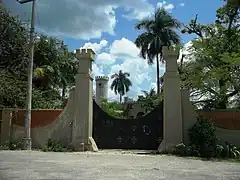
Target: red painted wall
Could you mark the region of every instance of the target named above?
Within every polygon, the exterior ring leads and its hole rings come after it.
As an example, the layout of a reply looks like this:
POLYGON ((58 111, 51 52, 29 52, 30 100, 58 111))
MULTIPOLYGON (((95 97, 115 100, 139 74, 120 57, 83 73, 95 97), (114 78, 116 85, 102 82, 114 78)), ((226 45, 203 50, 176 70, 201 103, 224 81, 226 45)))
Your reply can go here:
MULTIPOLYGON (((48 109, 44 110, 32 110, 31 119, 31 127, 34 128, 45 126, 51 123, 59 116, 62 111, 62 109, 48 109)), ((24 126, 25 122, 25 110, 18 110, 18 112, 14 113, 13 114, 13 123, 22 126, 24 126)))
MULTIPOLYGON (((209 119, 211 121, 212 121, 215 126, 218 127, 226 129, 235 130, 240 130, 240 112, 209 112, 199 111, 198 114, 209 119)), ((31 127, 34 128, 41 127, 47 125, 51 123, 59 116, 62 111, 62 109, 47 109, 45 110, 32 110, 32 120, 31 127)), ((24 126, 25 118, 25 111, 23 110, 18 110, 18 112, 14 113, 13 114, 13 123, 22 126, 24 126)), ((1 112, 0 110, 0 116, 2 113, 1 112)))

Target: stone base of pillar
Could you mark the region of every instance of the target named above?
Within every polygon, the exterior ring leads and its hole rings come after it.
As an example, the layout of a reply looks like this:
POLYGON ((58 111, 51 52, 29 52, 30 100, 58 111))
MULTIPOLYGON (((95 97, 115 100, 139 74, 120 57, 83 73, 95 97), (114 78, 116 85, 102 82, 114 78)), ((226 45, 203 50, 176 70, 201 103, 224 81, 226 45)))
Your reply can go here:
POLYGON ((87 151, 98 152, 98 148, 94 139, 92 138, 94 137, 89 137, 89 140, 90 144, 86 145, 85 146, 85 151, 87 151))
POLYGON ((163 140, 160 144, 158 148, 158 152, 161 153, 172 153, 174 149, 177 144, 175 144, 168 142, 165 140, 163 140))
POLYGON ((87 144, 81 143, 76 146, 76 145, 74 146, 73 144, 73 146, 75 150, 75 151, 79 152, 90 151, 94 152, 98 152, 98 148, 96 144, 94 139, 91 137, 89 137, 89 144, 87 144))
POLYGON ((77 145, 71 145, 73 146, 75 151, 80 152, 84 152, 85 147, 84 143, 81 143, 77 145))

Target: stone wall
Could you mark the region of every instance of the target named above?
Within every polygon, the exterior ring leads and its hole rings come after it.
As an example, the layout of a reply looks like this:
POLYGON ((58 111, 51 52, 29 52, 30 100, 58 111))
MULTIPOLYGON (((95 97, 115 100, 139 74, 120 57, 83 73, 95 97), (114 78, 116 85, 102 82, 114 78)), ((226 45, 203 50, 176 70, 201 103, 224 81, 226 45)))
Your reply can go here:
POLYGON ((240 112, 204 112, 202 111, 196 112, 193 107, 190 101, 189 100, 189 95, 187 90, 181 90, 182 100, 183 123, 183 135, 184 143, 188 143, 189 142, 188 135, 188 130, 195 122, 196 124, 196 117, 199 115, 203 116, 209 119, 213 123, 216 128, 216 135, 220 138, 220 142, 223 143, 227 141, 236 145, 240 147, 240 112))
MULTIPOLYGON (((72 96, 70 96, 69 102, 64 110, 60 109, 32 110, 32 118, 31 131, 33 147, 42 147, 46 142, 48 138, 59 139, 65 144, 70 143, 71 136, 72 136, 71 132, 72 120, 70 117, 73 110, 71 109, 73 102, 72 96)), ((214 112, 194 111, 193 107, 188 98, 188 90, 182 90, 182 101, 183 123, 183 133, 184 141, 187 142, 188 138, 187 132, 190 127, 196 122, 196 118, 198 114, 208 118, 213 122, 217 129, 217 134, 222 141, 228 141, 237 145, 240 146, 240 112, 227 112, 222 111, 214 112)), ((12 114, 12 138, 17 139, 21 139, 24 135, 25 110, 18 110, 16 113, 13 109, 11 110, 12 114)), ((10 136, 10 129, 2 129, 10 124, 5 121, 8 121, 10 110, 6 108, 5 114, 0 111, 1 119, 5 120, 3 128, 3 122, 0 121, 0 128, 2 143, 10 136), (3 132, 5 135, 2 136, 3 132)))
MULTIPOLYGON (((41 109, 37 110, 32 110, 31 115, 31 120, 32 118, 31 124, 31 128, 36 128, 45 126, 52 123, 52 122, 56 120, 56 118, 60 115, 63 110, 61 109, 41 109)), ((13 112, 13 116, 12 123, 17 125, 20 126, 24 126, 25 122, 25 110, 21 109, 19 109, 15 112, 13 112)))
POLYGON ((235 112, 217 111, 212 111, 206 112, 202 111, 198 111, 198 114, 202 116, 207 118, 212 121, 215 126, 221 128, 231 130, 240 130, 240 112, 235 112))
MULTIPOLYGON (((72 138, 72 123, 73 121, 72 116, 74 108, 73 109, 74 101, 74 90, 72 90, 67 105, 63 110, 59 109, 51 110, 33 110, 32 113, 31 136, 32 140, 32 146, 35 148, 39 148, 44 147, 48 140, 48 139, 52 139, 61 141, 65 145, 70 145, 72 138)), ((24 136, 24 110, 20 110, 16 111, 13 109, 2 109, 2 116, 3 121, 1 127, 1 144, 7 143, 10 139, 15 140, 21 140, 24 136)))

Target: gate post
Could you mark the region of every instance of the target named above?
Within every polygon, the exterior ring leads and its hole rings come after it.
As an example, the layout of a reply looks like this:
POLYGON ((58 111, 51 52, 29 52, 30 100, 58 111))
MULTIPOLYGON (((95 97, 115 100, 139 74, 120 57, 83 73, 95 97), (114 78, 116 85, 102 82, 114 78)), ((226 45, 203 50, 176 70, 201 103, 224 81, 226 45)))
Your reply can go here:
POLYGON ((167 152, 172 151, 172 150, 177 144, 182 143, 183 139, 182 115, 181 100, 180 81, 180 77, 177 68, 177 59, 179 55, 179 49, 171 47, 170 48, 164 47, 163 50, 163 57, 166 63, 166 71, 164 75, 164 107, 163 134, 163 140, 158 148, 159 153, 160 152, 167 152))
POLYGON ((92 137, 93 115, 93 85, 92 80, 93 82, 92 71, 92 63, 95 59, 95 52, 91 49, 77 49, 76 52, 76 57, 80 63, 78 72, 76 76, 76 82, 74 102, 74 113, 72 133, 72 144, 74 148, 78 151, 97 151, 98 149, 94 140, 92 137))

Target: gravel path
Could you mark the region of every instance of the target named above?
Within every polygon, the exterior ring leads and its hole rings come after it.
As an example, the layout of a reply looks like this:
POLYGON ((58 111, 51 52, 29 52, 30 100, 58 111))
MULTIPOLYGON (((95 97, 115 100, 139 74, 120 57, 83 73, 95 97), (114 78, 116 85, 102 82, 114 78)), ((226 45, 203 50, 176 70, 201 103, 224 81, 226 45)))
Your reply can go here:
POLYGON ((84 180, 159 180, 163 179, 170 180, 187 180, 191 179, 198 180, 240 180, 240 163, 216 162, 196 160, 181 158, 172 156, 148 155, 138 155, 135 153, 123 153, 119 151, 105 151, 94 153, 89 152, 79 153, 57 153, 49 152, 27 151, 0 151, 0 180, 35 180, 39 179, 50 180, 73 180, 77 179, 84 180))

